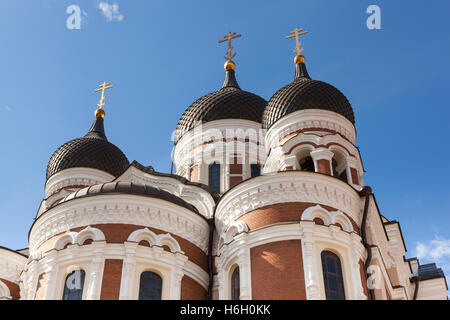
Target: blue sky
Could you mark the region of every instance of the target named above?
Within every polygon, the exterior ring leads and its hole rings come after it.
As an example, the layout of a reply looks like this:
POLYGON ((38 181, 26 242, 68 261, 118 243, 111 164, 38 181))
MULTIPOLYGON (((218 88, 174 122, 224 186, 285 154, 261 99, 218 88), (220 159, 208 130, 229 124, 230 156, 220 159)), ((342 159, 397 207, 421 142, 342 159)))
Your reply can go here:
POLYGON ((57 147, 70 139, 84 135, 91 125, 99 96, 93 91, 100 82, 111 81, 116 87, 107 93, 106 128, 109 139, 123 150, 130 160, 136 160, 164 172, 170 172, 171 134, 184 110, 197 98, 218 88, 222 83, 225 46, 216 44, 227 31, 242 32, 242 37, 234 42, 238 80, 242 88, 269 99, 274 92, 293 79, 294 41, 283 39, 294 27, 304 27, 310 32, 303 40, 309 73, 312 77, 335 85, 349 98, 355 112, 359 146, 366 171, 365 182, 372 187, 383 215, 400 221, 410 257, 419 254, 424 262, 436 259, 450 274, 450 175, 448 122, 450 117, 449 83, 450 61, 448 57, 450 34, 448 26, 450 3, 444 0, 414 2, 400 1, 316 1, 188 1, 110 0, 105 2, 118 4, 118 10, 112 20, 101 12, 98 0, 0 0, 0 178, 0 245, 16 249, 27 247, 27 234, 44 193, 45 171, 48 160, 57 147), (84 11, 81 30, 68 30, 66 8, 74 3, 84 11), (381 30, 368 30, 366 9, 371 3, 381 7, 381 30))

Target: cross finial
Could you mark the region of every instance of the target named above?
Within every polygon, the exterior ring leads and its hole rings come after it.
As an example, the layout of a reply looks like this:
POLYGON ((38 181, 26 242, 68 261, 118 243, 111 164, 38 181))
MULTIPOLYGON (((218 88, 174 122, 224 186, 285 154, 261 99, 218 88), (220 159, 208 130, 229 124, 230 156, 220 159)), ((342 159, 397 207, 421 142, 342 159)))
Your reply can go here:
POLYGON ((224 57, 225 59, 229 61, 233 59, 236 55, 236 53, 232 54, 232 50, 234 49, 231 45, 231 40, 236 38, 241 37, 241 34, 237 35, 238 34, 230 32, 223 37, 225 38, 219 41, 219 43, 221 43, 227 41, 228 41, 228 45, 227 56, 224 57))
POLYGON ((114 87, 115 86, 110 84, 112 83, 105 82, 101 84, 100 84, 98 89, 95 90, 95 92, 97 92, 101 91, 102 93, 101 98, 98 104, 99 108, 102 109, 105 104, 105 92, 106 90, 114 87))
POLYGON ((296 38, 296 49, 293 51, 296 52, 298 56, 304 49, 305 48, 299 48, 301 47, 301 43, 299 39, 299 36, 303 35, 308 33, 309 32, 305 30, 304 32, 302 28, 299 28, 301 29, 295 28, 294 30, 289 33, 292 35, 286 36, 286 40, 287 39, 294 37, 296 38))

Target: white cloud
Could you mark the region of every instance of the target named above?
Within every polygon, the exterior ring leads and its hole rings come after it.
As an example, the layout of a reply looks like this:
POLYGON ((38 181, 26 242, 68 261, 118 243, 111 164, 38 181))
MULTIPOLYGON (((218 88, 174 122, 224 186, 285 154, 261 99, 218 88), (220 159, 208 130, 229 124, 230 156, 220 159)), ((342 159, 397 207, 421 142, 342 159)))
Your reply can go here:
POLYGON ((419 242, 416 246, 416 254, 419 259, 436 260, 450 259, 450 239, 444 239, 438 238, 427 243, 423 243, 419 242))
POLYGON ((114 20, 118 21, 122 21, 124 17, 124 16, 119 13, 119 5, 116 3, 110 4, 106 2, 102 1, 100 1, 98 5, 98 7, 102 12, 103 16, 109 21, 113 21, 114 20))
POLYGON ((427 242, 417 242, 415 249, 415 254, 419 260, 420 264, 435 263, 438 268, 442 268, 447 279, 449 282, 450 270, 450 239, 437 238, 427 242))

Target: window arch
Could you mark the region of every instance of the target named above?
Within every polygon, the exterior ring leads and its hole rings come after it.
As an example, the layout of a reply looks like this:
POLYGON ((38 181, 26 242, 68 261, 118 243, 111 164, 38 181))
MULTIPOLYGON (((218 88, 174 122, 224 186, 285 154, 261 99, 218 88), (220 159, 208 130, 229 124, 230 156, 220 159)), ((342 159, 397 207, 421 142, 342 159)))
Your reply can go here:
POLYGON ((84 286, 85 278, 85 270, 75 270, 67 276, 64 283, 64 287, 63 300, 82 300, 84 286))
POLYGON ((219 192, 220 192, 220 164, 214 163, 209 166, 209 185, 214 191, 219 192))
POLYGON ((139 296, 139 300, 161 300, 162 292, 162 278, 157 274, 153 272, 147 271, 142 273, 140 277, 139 296))
POLYGON ((240 298, 240 271, 238 265, 233 271, 232 275, 231 276, 231 300, 239 300, 240 298))
POLYGON ((346 156, 342 150, 335 148, 331 149, 331 150, 334 154, 332 160, 332 175, 337 178, 345 182, 347 182, 347 165, 346 156))
POLYGON ((324 280, 325 292, 327 300, 345 300, 345 292, 344 288, 342 271, 341 262, 337 255, 329 251, 323 251, 321 254, 322 267, 324 280))

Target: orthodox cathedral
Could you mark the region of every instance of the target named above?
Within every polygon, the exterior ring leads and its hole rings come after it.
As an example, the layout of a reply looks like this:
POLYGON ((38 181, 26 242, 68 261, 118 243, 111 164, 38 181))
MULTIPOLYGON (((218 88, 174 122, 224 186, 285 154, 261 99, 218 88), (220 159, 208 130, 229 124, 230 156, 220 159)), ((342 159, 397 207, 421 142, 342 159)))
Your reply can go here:
POLYGON ((356 140, 355 118, 352 106, 345 96, 331 84, 310 78, 298 36, 307 32, 296 28, 287 38, 295 37, 297 44, 294 63, 295 77, 267 101, 255 94, 241 89, 237 80, 231 40, 241 36, 230 32, 219 42, 228 42, 224 81, 219 90, 205 95, 189 106, 180 118, 174 134, 173 173, 161 173, 136 161, 130 162, 122 151, 108 139, 104 128, 105 114, 105 91, 113 86, 105 82, 98 89, 102 94, 92 126, 84 136, 67 142, 58 148, 50 158, 46 171, 45 194, 28 234, 29 248, 15 251, 0 246, 0 300, 158 300, 162 299, 217 300, 277 299, 314 300, 392 300, 447 299, 447 284, 442 270, 434 264, 421 265, 417 258, 405 258, 406 248, 399 222, 385 217, 380 211, 373 190, 364 184, 364 168, 356 140))

